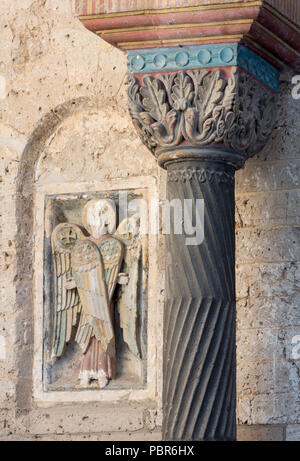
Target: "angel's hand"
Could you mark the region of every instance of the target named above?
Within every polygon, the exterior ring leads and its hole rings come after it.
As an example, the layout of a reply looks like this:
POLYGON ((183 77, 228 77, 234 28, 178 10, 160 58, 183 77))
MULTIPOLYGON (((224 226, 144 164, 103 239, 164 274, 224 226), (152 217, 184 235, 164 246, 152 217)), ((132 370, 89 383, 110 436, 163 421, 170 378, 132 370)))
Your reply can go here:
POLYGON ((129 282, 129 275, 126 273, 119 273, 118 276, 118 281, 117 279, 118 284, 123 285, 127 285, 129 282))
POLYGON ((65 288, 68 290, 70 290, 76 288, 76 286, 75 279, 73 278, 69 278, 71 279, 67 279, 65 284, 65 288))

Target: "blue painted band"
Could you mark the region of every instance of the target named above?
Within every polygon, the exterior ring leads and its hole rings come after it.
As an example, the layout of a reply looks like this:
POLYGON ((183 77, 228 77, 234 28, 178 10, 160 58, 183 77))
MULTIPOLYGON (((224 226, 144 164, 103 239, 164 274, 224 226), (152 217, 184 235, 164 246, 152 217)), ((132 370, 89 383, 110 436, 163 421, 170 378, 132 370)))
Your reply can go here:
POLYGON ((280 72, 274 67, 265 60, 255 53, 249 49, 239 44, 238 51, 237 64, 244 70, 256 79, 272 90, 278 92, 280 72))
POLYGON ((279 73, 273 66, 249 49, 237 43, 228 43, 224 44, 211 44, 162 48, 157 48, 133 50, 128 50, 128 69, 130 74, 141 74, 207 68, 216 67, 239 66, 273 91, 278 91, 279 73))

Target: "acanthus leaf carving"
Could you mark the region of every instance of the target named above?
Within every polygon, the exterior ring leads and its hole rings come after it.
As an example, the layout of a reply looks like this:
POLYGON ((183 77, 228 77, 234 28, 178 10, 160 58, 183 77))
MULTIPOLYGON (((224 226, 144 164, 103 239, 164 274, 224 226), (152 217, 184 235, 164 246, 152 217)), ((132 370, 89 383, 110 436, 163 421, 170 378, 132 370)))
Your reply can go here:
POLYGON ((130 113, 143 141, 157 157, 165 149, 179 146, 183 143, 198 147, 214 144, 222 144, 227 148, 243 154, 245 160, 261 150, 266 142, 274 126, 276 107, 276 95, 261 85, 248 75, 239 73, 238 69, 234 67, 228 80, 222 74, 220 70, 183 71, 167 75, 145 76, 142 85, 132 76, 129 87, 129 101, 130 113))
POLYGON ((171 97, 173 102, 173 106, 176 111, 185 111, 189 107, 194 97, 193 86, 190 78, 188 74, 182 73, 178 73, 174 80, 174 84, 172 90, 171 97))
POLYGON ((161 82, 157 79, 148 76, 144 78, 144 85, 141 89, 140 92, 143 98, 142 104, 146 111, 150 114, 152 118, 158 122, 162 122, 166 116, 168 112, 168 105, 166 101, 166 92, 164 88, 162 88, 161 82))
POLYGON ((204 122, 212 116, 213 112, 219 105, 224 95, 223 90, 225 86, 225 80, 221 77, 221 73, 218 69, 217 71, 207 75, 203 80, 203 84, 199 86, 199 96, 196 102, 196 106, 199 113, 199 129, 203 124, 204 122))

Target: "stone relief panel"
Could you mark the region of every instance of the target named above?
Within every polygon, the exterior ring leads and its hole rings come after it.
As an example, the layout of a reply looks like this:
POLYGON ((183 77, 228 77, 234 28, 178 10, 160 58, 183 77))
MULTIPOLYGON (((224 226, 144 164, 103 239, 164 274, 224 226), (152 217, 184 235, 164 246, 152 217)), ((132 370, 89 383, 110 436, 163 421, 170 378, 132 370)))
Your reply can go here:
POLYGON ((147 333, 148 245, 147 237, 140 232, 140 205, 143 192, 128 190, 73 194, 51 195, 45 197, 45 222, 47 229, 44 239, 44 330, 43 377, 44 389, 53 391, 110 388, 108 389, 145 388, 147 369, 147 333), (120 210, 120 197, 127 202, 127 209, 120 210))
MULTIPOLYGON (((110 403, 154 401, 158 398, 161 368, 162 295, 159 290, 157 282, 164 270, 158 266, 159 235, 143 235, 140 241, 139 236, 131 241, 115 233, 129 226, 120 226, 126 216, 119 216, 119 193, 127 194, 128 200, 127 219, 136 214, 132 204, 137 199, 148 201, 158 200, 157 180, 153 177, 156 170, 155 162, 137 139, 130 118, 111 110, 92 106, 84 108, 73 116, 64 120, 46 142, 37 162, 34 177, 34 240, 33 245, 34 269, 33 290, 34 308, 33 400, 39 406, 50 406, 62 403, 85 402, 99 402, 102 406, 110 403), (71 331, 60 327, 59 319, 71 314, 57 314, 57 295, 60 287, 55 279, 54 262, 57 255, 54 230, 58 226, 78 226, 84 238, 79 239, 92 244, 93 233, 83 218, 85 205, 96 200, 107 200, 114 204, 116 211, 115 229, 109 235, 121 241, 123 254, 114 289, 109 296, 102 253, 97 250, 103 266, 105 304, 114 315, 109 343, 115 344, 115 373, 106 374, 107 381, 99 385, 98 375, 92 373, 84 380, 81 367, 85 354, 76 340, 81 312, 74 313, 74 324, 71 331), (131 323, 124 307, 134 284, 138 285, 137 292, 136 311, 132 311, 132 317, 136 316, 136 327, 130 330, 131 323), (139 243, 136 253, 126 251, 129 243, 139 243), (56 353, 54 346, 54 330, 59 340, 56 353), (133 266, 134 276, 128 278, 128 266, 133 266), (64 340, 64 334, 72 334, 69 341, 64 340), (136 337, 136 349, 132 339, 136 337)), ((75 275, 66 273, 69 286, 64 293, 73 306, 75 294, 80 300, 77 286, 73 288, 75 275)), ((71 251, 63 258, 71 259, 71 251)))

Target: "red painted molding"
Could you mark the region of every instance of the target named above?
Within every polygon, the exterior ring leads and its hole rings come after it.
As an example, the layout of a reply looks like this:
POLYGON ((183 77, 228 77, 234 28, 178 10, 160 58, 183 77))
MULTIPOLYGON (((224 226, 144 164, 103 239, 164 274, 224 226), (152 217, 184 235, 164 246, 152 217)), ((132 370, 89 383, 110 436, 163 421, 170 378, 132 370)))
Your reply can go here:
POLYGON ((124 50, 199 44, 229 42, 239 42, 247 45, 280 70, 289 67, 300 70, 300 27, 281 14, 300 14, 300 1, 297 8, 290 2, 285 3, 278 0, 262 0, 242 2, 238 0, 211 0, 209 5, 200 0, 196 1, 191 0, 186 8, 180 7, 187 4, 182 0, 173 1, 169 0, 152 1, 140 0, 119 2, 106 0, 77 0, 77 13, 86 28, 95 33, 109 43, 124 50))

